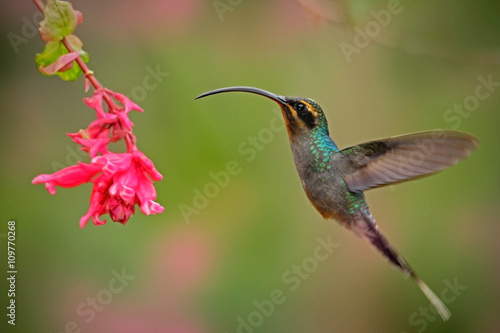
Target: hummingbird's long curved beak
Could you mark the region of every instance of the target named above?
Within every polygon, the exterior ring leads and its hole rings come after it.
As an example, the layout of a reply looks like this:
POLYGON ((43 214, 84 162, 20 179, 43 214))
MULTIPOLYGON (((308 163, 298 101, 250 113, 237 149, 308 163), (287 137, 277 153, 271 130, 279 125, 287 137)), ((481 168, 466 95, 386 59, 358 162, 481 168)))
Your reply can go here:
POLYGON ((195 100, 201 98, 212 95, 220 93, 231 92, 245 92, 257 94, 271 99, 277 102, 282 105, 286 105, 287 103, 285 97, 260 89, 252 87, 241 86, 232 87, 222 88, 206 92, 196 97, 195 100))

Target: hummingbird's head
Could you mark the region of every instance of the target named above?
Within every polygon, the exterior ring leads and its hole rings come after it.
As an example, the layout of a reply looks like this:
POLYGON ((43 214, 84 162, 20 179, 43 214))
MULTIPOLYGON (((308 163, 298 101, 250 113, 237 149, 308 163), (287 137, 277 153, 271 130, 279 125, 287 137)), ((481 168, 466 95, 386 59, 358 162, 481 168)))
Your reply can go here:
POLYGON ((301 133, 307 133, 315 129, 320 129, 325 130, 328 135, 327 121, 321 108, 316 102, 308 98, 296 97, 286 97, 274 94, 264 90, 251 87, 229 87, 213 90, 205 93, 195 98, 196 99, 219 93, 228 92, 247 92, 257 94, 272 99, 280 105, 287 129, 290 138, 301 133))
POLYGON ((282 113, 289 133, 290 135, 294 135, 305 132, 308 132, 315 129, 325 129, 328 133, 328 130, 326 118, 320 106, 313 99, 298 97, 284 97, 286 103, 281 104, 282 113))

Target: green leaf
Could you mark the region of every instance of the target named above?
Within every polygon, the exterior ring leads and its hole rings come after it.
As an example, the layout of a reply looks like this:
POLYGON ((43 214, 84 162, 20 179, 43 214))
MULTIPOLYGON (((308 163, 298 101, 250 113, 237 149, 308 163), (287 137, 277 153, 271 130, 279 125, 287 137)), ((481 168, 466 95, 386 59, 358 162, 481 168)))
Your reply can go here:
POLYGON ((45 42, 54 41, 60 41, 65 37, 71 35, 75 29, 77 25, 83 21, 83 17, 80 12, 74 10, 71 3, 65 1, 55 0, 48 0, 43 12, 45 20, 41 21, 39 30, 42 38, 45 42))
MULTIPOLYGON (((57 61, 61 56, 69 53, 62 41, 49 41, 46 45, 44 51, 41 53, 36 55, 35 60, 40 71, 40 67, 46 67, 57 61)), ((75 81, 82 73, 82 71, 78 65, 74 64, 70 69, 63 71, 59 71, 55 73, 59 76, 64 80, 68 81, 75 81)), ((74 35, 69 35, 66 39, 71 45, 75 51, 80 51, 80 57, 84 62, 88 62, 89 58, 88 54, 82 50, 82 42, 74 35)), ((42 75, 51 76, 55 74, 50 75, 41 71, 42 75)))

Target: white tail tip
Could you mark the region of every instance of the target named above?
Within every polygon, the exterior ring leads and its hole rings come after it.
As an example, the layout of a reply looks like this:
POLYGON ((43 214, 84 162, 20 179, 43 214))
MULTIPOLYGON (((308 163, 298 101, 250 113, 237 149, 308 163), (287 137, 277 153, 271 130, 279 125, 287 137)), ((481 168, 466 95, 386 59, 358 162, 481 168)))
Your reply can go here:
POLYGON ((450 318, 451 314, 447 307, 446 306, 437 296, 419 277, 415 275, 412 275, 412 276, 417 284, 428 299, 435 308, 443 320, 443 321, 447 321, 450 318))

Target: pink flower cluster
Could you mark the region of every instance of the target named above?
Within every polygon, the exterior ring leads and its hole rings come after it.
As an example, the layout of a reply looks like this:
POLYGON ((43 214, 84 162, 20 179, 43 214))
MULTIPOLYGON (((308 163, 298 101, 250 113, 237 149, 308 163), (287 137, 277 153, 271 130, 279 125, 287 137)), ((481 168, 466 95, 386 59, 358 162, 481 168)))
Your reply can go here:
POLYGON ((84 100, 87 105, 96 111, 97 119, 91 123, 87 129, 68 134, 75 142, 81 145, 83 150, 89 153, 92 160, 90 164, 83 163, 65 168, 53 174, 44 174, 34 177, 33 184, 44 183, 48 191, 52 194, 56 193, 55 186, 66 187, 74 187, 89 182, 94 184, 91 197, 89 211, 80 219, 80 227, 84 227, 91 217, 94 225, 103 225, 107 220, 101 220, 100 216, 108 213, 113 221, 125 224, 135 212, 135 204, 139 205, 141 211, 146 215, 160 213, 165 209, 154 201, 157 195, 152 180, 158 181, 162 179, 162 175, 156 170, 151 160, 137 149, 132 131, 133 124, 128 117, 128 112, 132 110, 142 111, 142 109, 123 95, 106 89, 95 90, 94 95, 84 100), (119 154, 108 151, 108 144, 124 139, 126 143, 128 152, 119 154), (103 110, 103 102, 108 106, 108 113, 103 110))

